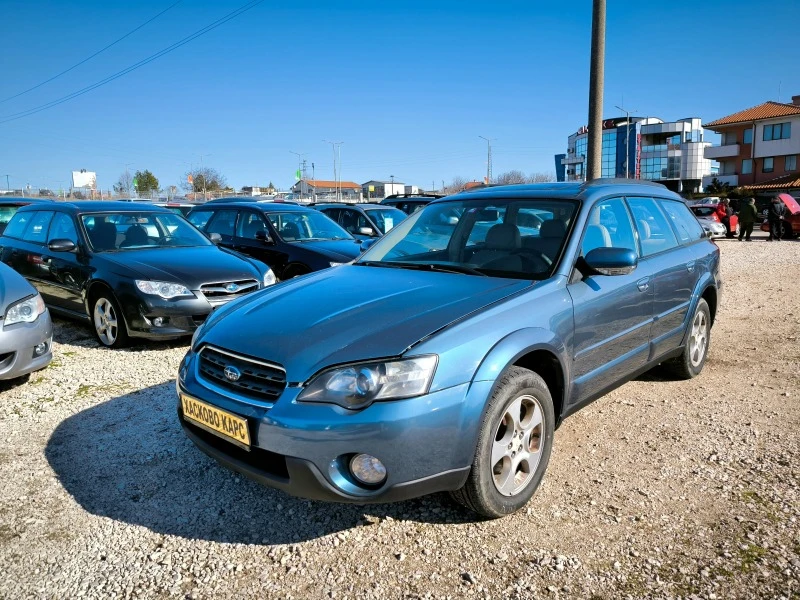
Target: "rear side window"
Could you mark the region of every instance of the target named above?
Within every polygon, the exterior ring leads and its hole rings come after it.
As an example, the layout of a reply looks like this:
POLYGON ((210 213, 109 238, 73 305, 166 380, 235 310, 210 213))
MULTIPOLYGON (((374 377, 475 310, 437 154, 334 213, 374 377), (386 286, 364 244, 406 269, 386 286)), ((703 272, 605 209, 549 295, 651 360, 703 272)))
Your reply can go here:
POLYGON ((32 212, 18 212, 12 217, 4 231, 3 235, 10 237, 21 239, 26 228, 30 221, 36 213, 32 212))
POLYGON ((704 231, 692 212, 682 203, 677 201, 663 200, 659 200, 659 203, 670 219, 677 233, 681 244, 684 244, 705 238, 704 231))
POLYGON ((233 210, 220 210, 214 214, 207 226, 208 233, 217 233, 221 235, 233 236, 236 221, 237 211, 233 210))
POLYGON ((42 244, 46 242, 49 225, 54 215, 53 211, 41 211, 34 214, 23 235, 23 240, 28 242, 42 244))
POLYGON ((628 198, 627 200, 635 221, 635 226, 639 236, 642 250, 642 255, 646 257, 655 254, 677 247, 678 243, 676 236, 665 215, 654 200, 650 198, 628 198))
POLYGON ((213 213, 212 211, 193 211, 187 217, 188 221, 201 230, 205 227, 213 213))
POLYGON ((78 236, 77 231, 71 216, 64 213, 57 213, 54 217, 50 228, 50 232, 48 238, 48 242, 58 239, 66 239, 71 241, 77 245, 78 241, 78 236))

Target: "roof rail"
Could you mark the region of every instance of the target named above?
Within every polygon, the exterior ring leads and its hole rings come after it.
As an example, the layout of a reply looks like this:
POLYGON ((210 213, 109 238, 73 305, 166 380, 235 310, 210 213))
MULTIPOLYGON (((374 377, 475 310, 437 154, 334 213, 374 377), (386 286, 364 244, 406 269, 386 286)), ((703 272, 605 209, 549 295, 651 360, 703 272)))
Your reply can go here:
POLYGON ((439 194, 423 192, 418 193, 405 194, 392 194, 385 197, 384 200, 388 199, 411 198, 418 197, 435 198, 439 198, 444 197, 444 194, 439 194))
POLYGON ((637 179, 619 178, 600 178, 585 182, 581 187, 581 190, 600 185, 607 185, 611 184, 622 185, 622 184, 631 185, 657 187, 666 189, 665 185, 653 181, 637 179))

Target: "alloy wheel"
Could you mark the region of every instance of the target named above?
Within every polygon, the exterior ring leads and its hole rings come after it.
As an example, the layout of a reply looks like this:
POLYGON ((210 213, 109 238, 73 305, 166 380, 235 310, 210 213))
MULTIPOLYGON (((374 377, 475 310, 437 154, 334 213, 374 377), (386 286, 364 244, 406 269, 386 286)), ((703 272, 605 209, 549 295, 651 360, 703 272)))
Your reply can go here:
POLYGON ((118 322, 116 312, 112 303, 106 298, 99 298, 95 305, 94 312, 94 323, 97 334, 102 343, 108 346, 112 346, 116 340, 118 335, 118 322))
POLYGON ((693 321, 689 342, 690 346, 690 359, 693 367, 697 367, 702 361, 706 352, 708 340, 708 323, 705 312, 698 310, 693 321))
POLYGON ((511 402, 504 412, 495 433, 491 454, 492 473, 495 487, 503 496, 514 496, 525 488, 533 476, 541 459, 544 445, 544 414, 538 400, 530 395, 523 395, 511 402))

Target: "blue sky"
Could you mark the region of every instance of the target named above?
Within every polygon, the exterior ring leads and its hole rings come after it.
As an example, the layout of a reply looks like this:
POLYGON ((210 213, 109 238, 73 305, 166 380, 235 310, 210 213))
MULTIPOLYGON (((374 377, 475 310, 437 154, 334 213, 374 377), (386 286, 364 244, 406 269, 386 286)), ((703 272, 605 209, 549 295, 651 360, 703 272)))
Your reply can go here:
MULTIPOLYGON (((351 2, 277 2, 266 0, 248 12, 158 60, 89 93, 37 114, 0 124, 0 186, 8 172, 12 186, 67 187, 72 169, 97 170, 99 187, 109 188, 126 168, 152 170, 164 186, 181 183, 183 173, 201 161, 221 171, 234 187, 272 182, 285 189, 294 182, 298 151, 314 164, 317 178, 333 178, 332 148, 321 140, 341 141, 342 179, 359 182, 390 177, 427 188, 455 177, 482 178, 486 169, 486 143, 477 136, 493 137, 493 173, 516 169, 526 172, 554 171, 553 154, 565 151, 567 136, 587 121, 591 1, 558 2, 351 2)), ((785 25, 800 22, 798 0, 778 0, 762 8, 752 2, 722 1, 656 3, 612 0, 608 2, 604 116, 617 116, 616 103, 667 120, 696 116, 706 121, 770 100, 788 101, 800 91, 796 35, 785 25)), ((61 2, 2 0, 3 30, 0 40, 0 100, 31 87, 92 54, 168 7, 174 0, 119 2, 80 0, 61 2)), ((184 0, 156 20, 102 54, 64 76, 23 96, 0 103, 0 119, 55 100, 135 63, 220 18, 247 1, 184 0)))

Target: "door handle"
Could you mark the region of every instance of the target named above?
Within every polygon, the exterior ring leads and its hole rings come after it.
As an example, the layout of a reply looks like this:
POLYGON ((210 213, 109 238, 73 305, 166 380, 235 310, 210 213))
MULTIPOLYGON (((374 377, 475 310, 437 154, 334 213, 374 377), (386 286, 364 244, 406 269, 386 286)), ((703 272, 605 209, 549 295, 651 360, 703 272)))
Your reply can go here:
POLYGON ((695 261, 691 261, 686 264, 686 267, 688 271, 688 272, 693 273, 695 268, 695 261))
POLYGON ((637 282, 637 287, 639 291, 644 292, 648 290, 649 288, 649 278, 643 278, 637 282))

